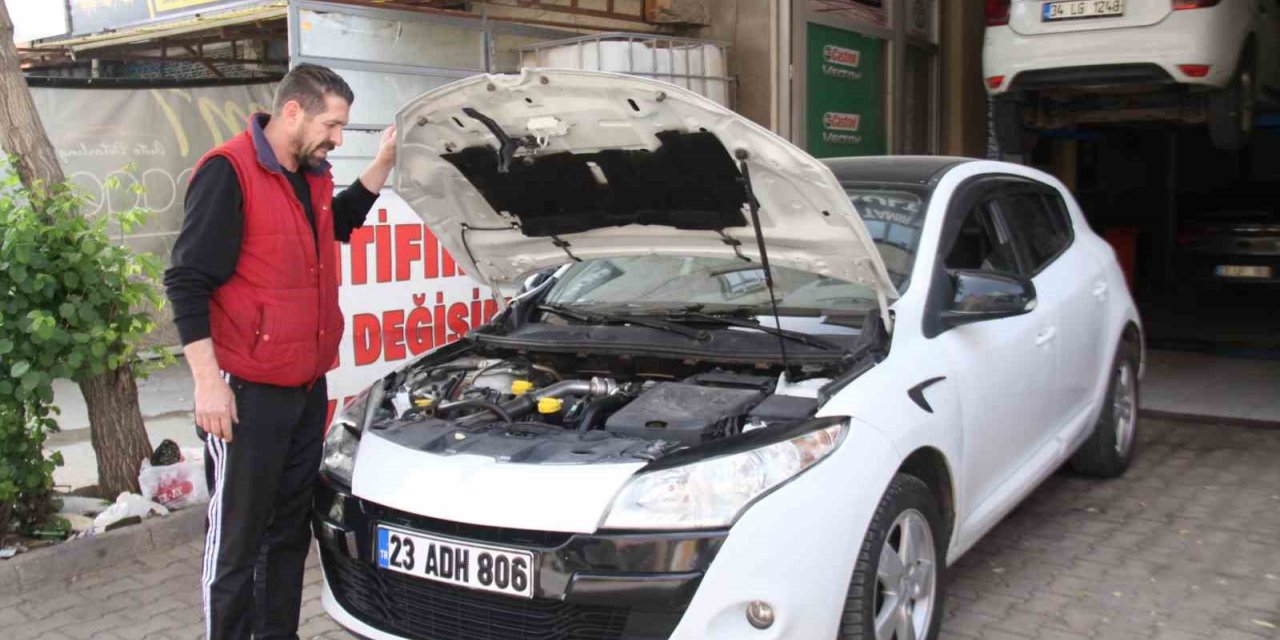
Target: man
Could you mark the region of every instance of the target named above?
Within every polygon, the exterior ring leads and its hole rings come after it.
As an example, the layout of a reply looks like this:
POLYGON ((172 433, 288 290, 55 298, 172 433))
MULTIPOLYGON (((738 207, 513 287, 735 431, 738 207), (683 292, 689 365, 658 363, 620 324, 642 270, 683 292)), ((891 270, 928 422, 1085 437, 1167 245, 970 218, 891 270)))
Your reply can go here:
POLYGON ((327 403, 326 373, 335 361, 344 323, 338 304, 334 240, 348 242, 353 228, 361 227, 394 163, 394 127, 383 131, 377 156, 355 183, 336 196, 326 155, 341 144, 354 94, 342 78, 327 68, 303 63, 287 74, 277 88, 271 114, 254 114, 247 130, 204 156, 197 165, 185 201, 185 219, 164 278, 185 355, 195 380, 196 421, 206 442, 206 473, 211 487, 202 586, 208 638, 296 638, 304 565, 311 542, 307 515, 320 462, 327 403))

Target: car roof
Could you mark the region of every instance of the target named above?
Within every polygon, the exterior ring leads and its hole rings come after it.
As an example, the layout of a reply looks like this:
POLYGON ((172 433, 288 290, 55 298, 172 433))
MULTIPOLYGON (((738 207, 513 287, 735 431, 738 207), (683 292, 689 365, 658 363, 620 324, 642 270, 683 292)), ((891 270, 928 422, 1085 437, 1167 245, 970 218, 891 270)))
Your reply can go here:
POLYGON ((839 182, 877 183, 911 185, 932 188, 945 173, 958 165, 973 161, 972 158, 940 156, 869 156, 862 157, 828 158, 819 160, 831 168, 839 182))

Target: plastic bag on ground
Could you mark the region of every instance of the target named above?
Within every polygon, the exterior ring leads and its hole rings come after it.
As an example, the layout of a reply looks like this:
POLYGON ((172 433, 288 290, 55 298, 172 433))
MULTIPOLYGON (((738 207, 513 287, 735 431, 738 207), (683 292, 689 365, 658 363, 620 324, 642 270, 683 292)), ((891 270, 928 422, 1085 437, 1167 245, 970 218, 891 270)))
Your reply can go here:
POLYGON ((94 531, 104 531, 108 526, 126 518, 133 517, 145 518, 152 513, 162 516, 168 515, 169 511, 166 507, 149 500, 138 494, 124 492, 118 496, 116 502, 94 518, 94 531))
POLYGON ((183 448, 180 461, 166 465, 153 465, 150 460, 145 460, 140 464, 139 484, 143 497, 171 509, 180 509, 204 503, 209 500, 209 493, 205 476, 202 448, 183 448))

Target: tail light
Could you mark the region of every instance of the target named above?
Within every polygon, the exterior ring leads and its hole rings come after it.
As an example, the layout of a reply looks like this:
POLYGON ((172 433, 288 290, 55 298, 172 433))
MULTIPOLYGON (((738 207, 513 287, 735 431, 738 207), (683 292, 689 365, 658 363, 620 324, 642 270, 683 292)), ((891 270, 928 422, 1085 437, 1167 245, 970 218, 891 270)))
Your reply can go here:
POLYGON ((1219 4, 1221 0, 1172 0, 1172 6, 1173 10, 1184 10, 1206 8, 1215 6, 1219 4))
POLYGON ((995 90, 1000 88, 1004 82, 1005 76, 1001 75, 997 75, 986 78, 986 83, 989 89, 995 90))
POLYGON ((1000 26, 1007 25, 1009 21, 1010 15, 1011 0, 986 0, 986 26, 1000 26))
POLYGON ((1178 66, 1182 73, 1189 77, 1198 78, 1202 78, 1207 76, 1210 70, 1211 66, 1202 64, 1183 64, 1178 66))

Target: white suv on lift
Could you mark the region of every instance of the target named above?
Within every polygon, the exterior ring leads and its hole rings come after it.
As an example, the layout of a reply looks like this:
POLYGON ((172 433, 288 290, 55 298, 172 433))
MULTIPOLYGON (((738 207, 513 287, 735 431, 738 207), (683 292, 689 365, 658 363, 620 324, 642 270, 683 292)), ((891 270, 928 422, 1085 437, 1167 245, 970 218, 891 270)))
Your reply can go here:
POLYGON ((1076 124, 1160 119, 1192 123, 1207 122, 1213 143, 1224 150, 1243 147, 1251 132, 1257 101, 1280 99, 1280 0, 987 0, 983 60, 985 84, 994 101, 996 134, 1002 149, 1016 154, 1025 148, 1028 130, 1057 128, 1076 124))

